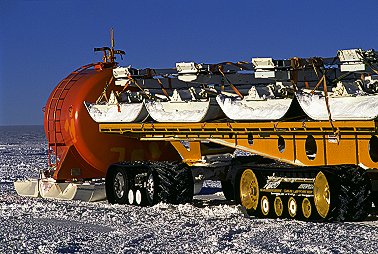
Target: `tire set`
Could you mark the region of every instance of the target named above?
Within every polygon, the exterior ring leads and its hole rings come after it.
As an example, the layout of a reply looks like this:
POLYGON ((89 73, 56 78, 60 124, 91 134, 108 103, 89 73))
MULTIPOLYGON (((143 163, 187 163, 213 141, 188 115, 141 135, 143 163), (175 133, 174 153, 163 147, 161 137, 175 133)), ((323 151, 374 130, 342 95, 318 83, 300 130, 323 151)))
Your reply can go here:
POLYGON ((167 162, 152 162, 139 161, 135 162, 128 162, 113 164, 108 170, 106 178, 106 193, 108 201, 113 204, 124 204, 144 206, 151 206, 160 202, 179 204, 191 202, 193 198, 193 186, 194 186, 192 174, 189 167, 185 163, 167 162))

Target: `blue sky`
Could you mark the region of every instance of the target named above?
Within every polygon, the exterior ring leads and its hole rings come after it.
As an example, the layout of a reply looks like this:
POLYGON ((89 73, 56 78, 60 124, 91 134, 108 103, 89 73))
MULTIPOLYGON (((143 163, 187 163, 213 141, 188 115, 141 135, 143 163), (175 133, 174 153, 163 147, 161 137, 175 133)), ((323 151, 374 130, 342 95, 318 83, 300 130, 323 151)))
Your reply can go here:
POLYGON ((378 49, 378 0, 345 1, 298 1, 251 1, 85 1, 14 1, 0 0, 0 125, 43 124, 43 114, 41 110, 54 87, 75 68, 88 63, 101 60, 101 55, 92 53, 94 47, 109 45, 109 28, 115 28, 116 47, 126 51, 126 59, 119 63, 141 67, 173 67, 177 61, 191 61, 212 63, 224 61, 250 60, 252 56, 270 56, 276 58, 287 58, 295 56, 333 56, 338 49, 359 47, 367 49, 372 48, 378 49))

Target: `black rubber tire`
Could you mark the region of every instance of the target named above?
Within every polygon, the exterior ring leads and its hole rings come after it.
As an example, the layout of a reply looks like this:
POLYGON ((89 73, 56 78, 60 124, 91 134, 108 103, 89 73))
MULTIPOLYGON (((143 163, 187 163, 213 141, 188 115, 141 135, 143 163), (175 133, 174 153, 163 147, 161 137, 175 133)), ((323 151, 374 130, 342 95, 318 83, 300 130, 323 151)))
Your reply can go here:
POLYGON ((168 162, 163 162, 159 163, 154 163, 150 165, 157 175, 157 201, 160 202, 171 203, 175 203, 176 198, 175 181, 175 172, 171 169, 175 167, 174 166, 174 165, 168 162))
POLYGON ((153 199, 148 198, 146 188, 141 189, 142 195, 142 201, 140 205, 145 206, 150 206, 162 202, 174 204, 182 204, 191 202, 193 199, 194 183, 191 169, 185 163, 173 162, 160 162, 138 161, 132 162, 124 162, 115 164, 109 168, 106 178, 106 192, 109 203, 126 204, 128 201, 128 190, 134 186, 132 183, 136 171, 141 172, 147 172, 147 181, 149 173, 154 175, 154 183, 155 189, 153 199), (121 172, 127 180, 127 184, 124 197, 118 198, 114 190, 114 178, 118 172, 121 172))
POLYGON ((105 186, 107 199, 109 203, 114 204, 126 204, 128 201, 129 181, 129 177, 127 175, 127 171, 120 167, 111 167, 108 171, 106 177, 105 186), (115 192, 114 186, 115 182, 115 177, 117 173, 121 173, 124 178, 125 181, 124 192, 122 197, 118 197, 115 192))
POLYGON ((179 163, 174 169, 175 173, 176 191, 176 198, 175 202, 176 204, 180 204, 191 203, 193 199, 194 187, 194 182, 192 173, 190 167, 183 163, 179 163))
POLYGON ((193 178, 190 168, 186 164, 182 163, 172 162, 162 162, 160 163, 154 163, 153 166, 157 174, 158 182, 158 195, 159 201, 174 204, 182 204, 191 202, 193 198, 194 185, 193 178))
POLYGON ((150 169, 147 173, 146 181, 148 181, 149 178, 152 174, 152 176, 154 183, 154 192, 152 196, 149 194, 147 188, 143 188, 142 193, 142 201, 141 205, 144 206, 152 206, 159 202, 157 186, 158 186, 158 178, 157 173, 153 170, 150 169))
POLYGON ((331 207, 328 216, 323 220, 328 221, 360 221, 365 219, 369 214, 371 203, 371 188, 369 179, 367 178, 365 170, 357 166, 346 165, 342 166, 338 166, 331 170, 328 170, 324 172, 330 184, 331 198, 331 207))
POLYGON ((227 181, 221 181, 221 185, 223 193, 226 199, 226 200, 230 201, 235 200, 235 196, 234 187, 231 181, 229 180, 225 180, 227 181))
POLYGON ((374 202, 375 210, 377 210, 378 208, 378 192, 372 192, 371 198, 372 202, 373 204, 374 202))

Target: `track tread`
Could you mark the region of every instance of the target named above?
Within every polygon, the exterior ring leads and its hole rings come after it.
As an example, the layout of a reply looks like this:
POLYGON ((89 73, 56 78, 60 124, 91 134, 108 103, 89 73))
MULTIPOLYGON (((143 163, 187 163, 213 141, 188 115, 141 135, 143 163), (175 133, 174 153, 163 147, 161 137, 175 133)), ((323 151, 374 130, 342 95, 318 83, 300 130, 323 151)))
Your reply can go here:
POLYGON ((150 165, 157 174, 158 180, 157 185, 158 183, 158 198, 159 198, 158 202, 175 203, 176 197, 175 189, 174 187, 175 185, 174 172, 171 170, 173 166, 171 163, 158 163, 152 162, 150 165))
POLYGON ((369 207, 371 204, 371 192, 370 184, 365 172, 366 171, 359 167, 346 165, 336 167, 332 170, 328 170, 325 172, 329 175, 332 183, 331 192, 334 191, 331 195, 333 196, 337 195, 337 199, 335 199, 331 205, 331 210, 325 221, 360 221, 365 219, 368 215, 369 211, 369 207))
POLYGON ((230 201, 235 200, 235 195, 234 186, 230 180, 225 180, 227 181, 221 181, 221 185, 223 193, 226 199, 226 200, 230 201))
POLYGON ((176 189, 176 198, 175 202, 178 204, 190 203, 193 199, 194 186, 193 177, 190 169, 187 165, 183 163, 179 163, 176 167, 174 171, 175 171, 175 176, 174 178, 176 182, 175 191, 176 189))

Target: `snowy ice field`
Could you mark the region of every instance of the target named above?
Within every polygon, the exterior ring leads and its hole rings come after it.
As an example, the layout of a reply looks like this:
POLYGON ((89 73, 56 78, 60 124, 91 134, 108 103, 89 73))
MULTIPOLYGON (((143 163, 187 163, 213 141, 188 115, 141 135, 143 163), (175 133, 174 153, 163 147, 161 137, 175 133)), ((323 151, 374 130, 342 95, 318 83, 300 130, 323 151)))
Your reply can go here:
POLYGON ((46 167, 47 154, 45 137, 41 126, 31 126, 27 127, 0 127, 0 253, 262 253, 378 253, 378 215, 371 215, 366 222, 352 223, 317 223, 280 219, 258 219, 247 216, 236 206, 224 200, 218 182, 206 182, 202 195, 196 196, 193 204, 179 205, 159 204, 153 207, 145 208, 129 206, 111 205, 106 202, 88 203, 77 201, 62 201, 20 197, 15 193, 12 182, 18 178, 37 177, 39 169, 46 167), (208 200, 211 195, 215 200, 208 200))

